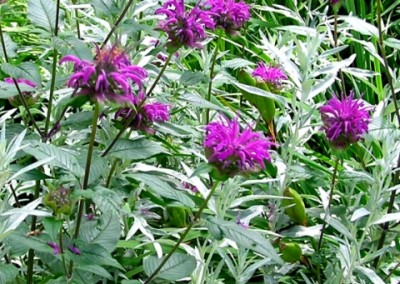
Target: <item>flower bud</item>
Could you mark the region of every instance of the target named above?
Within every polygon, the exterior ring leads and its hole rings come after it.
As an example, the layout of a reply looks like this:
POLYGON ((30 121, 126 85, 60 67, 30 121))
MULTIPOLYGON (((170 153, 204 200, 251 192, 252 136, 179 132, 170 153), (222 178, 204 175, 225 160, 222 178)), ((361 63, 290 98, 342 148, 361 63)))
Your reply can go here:
POLYGON ((282 204, 285 208, 285 212, 290 218, 294 223, 305 226, 307 223, 307 219, 306 215, 305 206, 301 197, 295 190, 290 188, 286 188, 284 192, 284 196, 286 197, 290 197, 292 199, 284 199, 282 200, 282 204))

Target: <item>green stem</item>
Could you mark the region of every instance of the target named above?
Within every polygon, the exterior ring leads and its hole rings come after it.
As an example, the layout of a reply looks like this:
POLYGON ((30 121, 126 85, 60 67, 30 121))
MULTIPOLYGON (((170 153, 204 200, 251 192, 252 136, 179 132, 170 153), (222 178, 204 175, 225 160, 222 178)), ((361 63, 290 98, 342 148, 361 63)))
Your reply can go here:
POLYGON ((118 27, 121 21, 122 21, 126 14, 130 6, 133 4, 134 0, 129 0, 129 1, 125 6, 123 10, 117 20, 114 24, 110 31, 107 35, 101 46, 101 50, 106 45, 109 40, 111 36, 118 27))
MULTIPOLYGON (((211 100, 212 84, 213 83, 214 71, 216 60, 218 53, 218 49, 220 41, 222 37, 222 29, 220 29, 220 30, 214 53, 212 59, 210 71, 210 78, 206 100, 209 101, 211 100)), ((208 107, 206 110, 206 119, 205 124, 208 124, 210 120, 210 110, 208 107)))
MULTIPOLYGON (((328 207, 326 211, 326 213, 328 213, 330 209, 332 200, 333 198, 334 187, 335 185, 337 175, 339 162, 339 158, 336 158, 336 162, 335 162, 333 174, 330 191, 329 199, 328 203, 328 207)), ((325 214, 323 227, 322 228, 321 233, 318 244, 317 251, 319 254, 321 247, 323 238, 326 227, 327 222, 326 222, 328 214, 325 214)))
MULTIPOLYGON (((377 0, 377 17, 379 37, 378 44, 384 61, 386 77, 390 88, 393 101, 395 108, 395 114, 397 117, 398 123, 400 126, 400 113, 398 105, 395 91, 393 83, 393 79, 389 70, 389 66, 384 45, 383 40, 383 35, 381 23, 382 21, 381 8, 381 4, 382 6, 381 0, 377 0)), ((382 227, 382 232, 380 238, 378 242, 377 251, 381 249, 384 245, 387 231, 389 227, 389 222, 385 222, 382 227)), ((396 197, 396 190, 392 190, 391 194, 388 207, 387 214, 390 214, 393 210, 396 197)), ((393 181, 394 185, 398 184, 400 181, 400 172, 398 169, 394 175, 393 181)), ((380 257, 377 256, 374 261, 373 265, 376 269, 378 266, 380 257)), ((396 168, 400 168, 400 155, 399 155, 396 168)))
MULTIPOLYGON (((77 38, 80 39, 81 39, 81 36, 80 27, 78 13, 78 9, 75 9, 74 12, 76 21, 77 33, 77 38)), ((75 6, 76 3, 76 0, 72 0, 72 2, 75 6)))
POLYGON ((113 175, 118 164, 119 160, 120 159, 116 158, 115 159, 111 167, 110 172, 107 179, 105 186, 107 188, 108 188, 111 182, 112 175, 113 175))
MULTIPOLYGON (((111 143, 110 144, 102 154, 101 157, 103 157, 107 155, 124 132, 135 118, 135 114, 133 111, 132 113, 111 143)), ((146 97, 150 96, 156 85, 158 83, 166 69, 172 57, 174 52, 171 52, 166 60, 164 65, 150 88, 146 95, 146 97)), ((142 107, 141 106, 140 104, 137 108, 138 108, 142 107)), ((143 100, 142 104, 145 101, 143 100)))
MULTIPOLYGON (((33 282, 33 269, 35 252, 33 249, 29 249, 28 256, 27 278, 27 284, 32 284, 33 282)), ((40 192, 40 181, 36 181, 35 187, 34 198, 35 199, 39 198, 40 192)), ((35 231, 36 230, 36 226, 37 218, 36 216, 32 216, 31 231, 35 231)))
MULTIPOLYGON (((56 48, 54 48, 53 60, 52 65, 52 74, 50 86, 50 92, 49 96, 48 109, 45 124, 44 136, 46 137, 48 133, 48 131, 50 120, 52 110, 54 95, 55 88, 56 74, 57 68, 58 52, 56 48)), ((57 0, 56 13, 56 19, 55 23, 54 36, 57 37, 58 35, 59 12, 60 10, 60 0, 57 0)))
POLYGON ((155 270, 144 283, 145 284, 146 284, 150 283, 155 276, 159 273, 162 268, 173 254, 178 248, 188 234, 195 223, 200 217, 202 212, 206 208, 209 201, 213 195, 219 183, 220 182, 215 182, 214 186, 213 186, 208 195, 201 205, 198 212, 196 214, 194 219, 188 226, 181 236, 178 241, 168 254, 165 256, 163 260, 155 270))
POLYGON ((62 239, 63 233, 63 228, 61 224, 59 234, 59 241, 60 253, 62 260, 63 267, 67 280, 69 277, 69 276, 66 264, 64 253, 63 243, 62 239))
MULTIPOLYGON (((95 105, 94 114, 93 112, 92 128, 88 149, 86 164, 83 184, 82 187, 83 190, 87 189, 90 173, 90 169, 92 157, 93 153, 97 127, 97 122, 100 110, 100 107, 98 102, 96 102, 95 105)), ((82 198, 79 202, 79 207, 76 221, 75 230, 74 234, 73 239, 77 239, 79 235, 79 232, 82 219, 84 210, 85 201, 82 198)), ((70 276, 72 274, 73 266, 73 262, 71 260, 69 271, 70 276)))

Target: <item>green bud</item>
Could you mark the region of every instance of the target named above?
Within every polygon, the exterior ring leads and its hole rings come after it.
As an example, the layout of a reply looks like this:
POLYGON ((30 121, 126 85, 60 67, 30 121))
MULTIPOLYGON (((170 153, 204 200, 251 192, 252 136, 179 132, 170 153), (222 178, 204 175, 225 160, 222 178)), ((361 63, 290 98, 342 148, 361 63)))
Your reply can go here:
POLYGON ((279 247, 280 251, 282 254, 281 256, 284 261, 292 263, 299 261, 301 259, 302 253, 301 247, 296 243, 285 243, 287 244, 281 243, 279 247))
MULTIPOLYGON (((238 76, 237 78, 240 83, 254 87, 256 85, 256 81, 249 73, 242 69, 242 70, 239 71, 238 76)), ((242 90, 243 97, 253 105, 255 105, 255 100, 257 96, 253 94, 251 94, 247 92, 242 90)))
POLYGON ((53 190, 52 190, 47 194, 44 196, 43 201, 44 204, 49 207, 53 210, 55 214, 62 214, 69 215, 71 212, 72 203, 70 195, 71 195, 71 190, 66 189, 65 187, 61 186, 60 188, 53 190))
MULTIPOLYGON (((274 100, 271 99, 266 97, 260 96, 256 96, 255 102, 255 106, 258 110, 259 111, 261 116, 267 124, 273 121, 275 114, 275 104, 274 100)), ((256 82, 256 87, 269 92, 269 89, 267 84, 263 82, 256 82)))
POLYGON ((305 206, 301 197, 294 189, 288 188, 284 190, 284 195, 285 197, 289 197, 292 199, 284 199, 282 200, 282 204, 285 208, 285 212, 290 218, 294 223, 305 226, 307 223, 307 219, 306 215, 305 206))

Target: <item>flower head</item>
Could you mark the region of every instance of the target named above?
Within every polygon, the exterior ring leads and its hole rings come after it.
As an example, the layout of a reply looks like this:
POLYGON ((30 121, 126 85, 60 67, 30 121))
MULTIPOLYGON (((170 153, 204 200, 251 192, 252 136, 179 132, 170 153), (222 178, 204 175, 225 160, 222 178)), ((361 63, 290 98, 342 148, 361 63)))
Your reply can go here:
POLYGON ((170 106, 159 102, 149 103, 145 103, 143 100, 137 99, 134 104, 136 108, 135 109, 129 108, 123 108, 117 111, 115 115, 115 119, 122 118, 122 120, 130 119, 132 115, 134 118, 131 123, 130 127, 135 130, 142 130, 150 134, 154 134, 154 130, 149 127, 155 122, 165 122, 169 120, 170 116, 170 106))
POLYGON ((204 143, 209 163, 214 164, 221 173, 231 176, 248 172, 256 171, 265 168, 264 161, 270 161, 271 157, 268 151, 272 144, 269 140, 258 133, 253 131, 248 127, 241 131, 238 119, 230 120, 224 117, 224 121, 212 122, 206 126, 206 135, 204 143))
POLYGON ((210 5, 210 9, 211 15, 217 27, 221 27, 223 29, 228 33, 233 34, 244 25, 244 23, 250 19, 250 7, 245 3, 241 0, 237 3, 236 0, 208 0, 205 5, 210 5))
POLYGON ((60 60, 60 63, 69 62, 74 63, 74 73, 70 78, 68 82, 68 86, 77 90, 77 94, 82 95, 90 95, 94 100, 103 101, 108 100, 113 102, 122 103, 131 103, 134 99, 134 91, 132 88, 132 83, 136 84, 139 93, 143 87, 143 81, 147 76, 146 70, 138 66, 132 65, 128 57, 123 50, 115 45, 102 50, 98 48, 96 58, 92 61, 83 60, 71 55, 67 55, 60 60))
POLYGON ((320 111, 324 129, 328 138, 332 143, 332 145, 338 148, 344 148, 359 140, 364 133, 368 132, 368 125, 370 121, 370 116, 368 110, 364 105, 363 101, 359 99, 354 99, 354 92, 351 92, 349 96, 339 99, 335 96, 329 100, 327 104, 321 107, 320 106, 320 111))
POLYGON ((197 5, 189 11, 185 11, 184 0, 168 0, 164 3, 163 7, 156 10, 156 14, 165 14, 166 19, 159 22, 159 29, 165 31, 168 35, 170 46, 177 48, 181 46, 185 46, 193 48, 201 48, 200 42, 206 38, 205 28, 214 29, 214 23, 208 12, 201 10, 197 5))
POLYGON ((287 77, 279 67, 269 66, 262 62, 259 62, 257 68, 253 71, 252 76, 256 78, 258 77, 259 78, 266 83, 274 86, 279 87, 281 83, 281 80, 285 80, 288 78, 287 77))
POLYGON ((53 248, 53 252, 55 255, 60 254, 61 251, 59 245, 54 242, 51 241, 47 243, 49 246, 53 248))

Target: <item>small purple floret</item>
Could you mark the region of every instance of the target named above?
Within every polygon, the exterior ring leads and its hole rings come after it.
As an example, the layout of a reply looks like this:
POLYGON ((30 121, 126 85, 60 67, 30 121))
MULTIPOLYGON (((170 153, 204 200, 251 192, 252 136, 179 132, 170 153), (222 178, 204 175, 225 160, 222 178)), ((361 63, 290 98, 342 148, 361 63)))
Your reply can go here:
MULTIPOLYGON (((24 84, 30 87, 36 88, 34 87, 36 87, 36 83, 33 82, 27 79, 20 78, 15 80, 18 82, 16 83, 20 84, 24 84)), ((13 78, 9 77, 10 78, 5 78, 4 81, 5 82, 9 84, 14 84, 14 82, 13 78)))
POLYGON ((220 27, 230 34, 235 34, 250 18, 250 6, 245 3, 241 0, 237 3, 236 0, 208 0, 205 4, 210 6, 210 13, 212 17, 215 22, 216 27, 220 27))
POLYGON ((344 148, 357 141, 360 140, 363 134, 368 132, 368 125, 371 121, 368 108, 364 106, 364 102, 360 99, 354 99, 354 93, 352 90, 349 96, 339 99, 335 96, 329 100, 327 104, 319 108, 323 124, 323 128, 329 140, 331 141, 332 145, 338 148, 344 148))
POLYGON ((252 76, 256 78, 258 77, 266 83, 270 83, 274 85, 274 86, 278 86, 281 84, 281 80, 285 80, 288 78, 287 77, 279 67, 269 66, 262 62, 259 62, 257 68, 253 71, 252 76))
POLYGON ((270 162, 271 158, 268 151, 273 144, 266 138, 259 133, 252 131, 248 126, 244 130, 240 130, 240 126, 237 119, 231 120, 224 118, 224 120, 210 123, 206 127, 206 135, 204 143, 207 152, 209 153, 208 158, 209 163, 214 164, 220 172, 233 176, 236 174, 240 174, 257 171, 265 167, 264 161, 270 162))
POLYGON ((81 253, 81 252, 78 248, 71 245, 67 248, 71 251, 71 252, 77 255, 80 255, 81 253))
POLYGON ((197 5, 189 11, 185 11, 184 0, 167 0, 162 7, 156 10, 155 14, 162 14, 166 16, 165 20, 160 21, 159 25, 159 29, 167 33, 170 45, 177 48, 184 46, 194 48, 201 48, 200 42, 206 38, 205 28, 214 29, 215 24, 214 23, 208 12, 201 10, 197 5))
POLYGON ((47 243, 49 246, 53 248, 53 252, 55 255, 60 254, 61 251, 59 245, 54 242, 51 241, 47 243))

